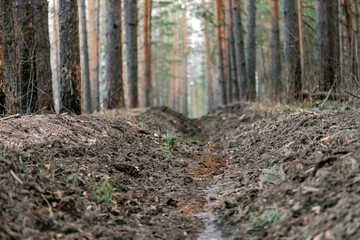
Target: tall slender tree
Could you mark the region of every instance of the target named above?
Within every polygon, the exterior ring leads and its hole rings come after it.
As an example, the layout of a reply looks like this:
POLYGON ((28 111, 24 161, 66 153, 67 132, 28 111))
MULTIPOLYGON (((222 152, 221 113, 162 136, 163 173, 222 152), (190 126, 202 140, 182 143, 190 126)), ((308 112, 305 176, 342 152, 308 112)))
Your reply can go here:
POLYGON ((222 7, 221 0, 215 0, 215 23, 216 27, 217 45, 217 79, 218 85, 220 89, 221 99, 221 104, 224 104, 223 105, 227 103, 226 88, 226 84, 224 63, 223 58, 224 60, 224 54, 222 44, 222 39, 221 26, 223 21, 222 16, 222 7))
POLYGON ((19 112, 28 114, 36 111, 36 98, 37 94, 35 69, 36 69, 35 61, 34 23, 34 17, 33 0, 27 1, 15 0, 15 11, 16 25, 17 63, 19 68, 18 75, 19 93, 18 97, 20 98, 19 107, 19 112))
POLYGON ((339 29, 338 24, 338 2, 336 1, 325 2, 321 0, 316 0, 316 14, 317 36, 318 62, 319 60, 318 71, 319 87, 320 91, 329 91, 332 87, 338 76, 339 72, 339 39, 337 31, 334 31, 334 29, 339 29))
POLYGON ((247 19, 248 23, 247 28, 246 57, 246 64, 248 81, 248 99, 252 101, 256 101, 256 0, 248 0, 247 19))
MULTIPOLYGON (((207 99, 207 110, 210 111, 214 108, 215 87, 214 80, 212 73, 212 67, 210 49, 210 42, 209 35, 208 30, 209 32, 208 25, 208 21, 206 17, 203 18, 204 28, 204 45, 205 57, 206 77, 206 89, 207 95, 206 93, 207 99)), ((206 12, 206 5, 205 0, 202 0, 202 4, 204 9, 204 12, 206 12)))
POLYGON ((145 0, 144 5, 144 54, 145 58, 144 75, 144 93, 145 107, 149 107, 151 105, 152 91, 152 81, 151 60, 152 60, 151 53, 151 20, 152 4, 152 0, 145 0))
POLYGON ((47 112, 54 112, 54 105, 52 85, 52 77, 50 59, 50 45, 48 25, 48 0, 35 0, 33 10, 34 8, 34 20, 35 48, 36 74, 37 96, 37 106, 38 110, 42 113, 47 112))
POLYGON ((125 0, 124 11, 125 24, 126 34, 126 52, 127 72, 129 88, 129 107, 134 108, 138 107, 138 83, 137 85, 138 79, 138 63, 137 40, 137 25, 138 21, 137 16, 137 0, 125 0))
POLYGON ((80 60, 79 37, 78 12, 78 6, 77 1, 60 0, 59 11, 60 46, 60 104, 61 102, 60 112, 72 112, 76 114, 81 114, 81 73, 80 60))
POLYGON ((80 10, 81 38, 80 38, 82 43, 81 46, 83 72, 82 82, 83 98, 83 104, 84 110, 86 113, 90 113, 91 109, 91 99, 90 78, 89 60, 88 41, 87 24, 86 13, 86 9, 85 0, 80 0, 80 10))
POLYGON ((353 28, 354 42, 355 66, 354 72, 356 73, 355 75, 358 80, 360 80, 360 52, 359 54, 360 46, 360 39, 359 41, 360 35, 360 25, 358 1, 356 0, 352 0, 353 18, 353 28))
MULTIPOLYGON (((89 10, 89 33, 90 37, 89 40, 89 50, 90 48, 89 54, 90 76, 91 98, 92 103, 91 104, 93 108, 99 105, 99 21, 99 14, 100 10, 99 7, 100 0, 89 0, 88 8, 89 10)), ((95 110, 99 111, 99 107, 95 110)))
POLYGON ((3 48, 3 37, 4 37, 3 33, 2 14, 2 10, 0 5, 0 115, 5 113, 5 90, 4 71, 4 67, 3 48))
POLYGON ((304 29, 303 10, 303 2, 302 0, 298 0, 298 8, 299 26, 299 37, 300 49, 301 65, 302 87, 304 87, 305 83, 305 40, 304 29))
POLYGON ((182 111, 185 116, 189 115, 188 114, 188 43, 187 16, 187 0, 183 0, 184 9, 183 14, 183 25, 184 29, 183 40, 183 45, 184 65, 184 72, 183 91, 183 103, 182 107, 183 107, 182 111))
POLYGON ((19 90, 17 72, 18 72, 17 57, 16 53, 15 26, 15 21, 14 16, 15 12, 14 3, 13 1, 1 1, 2 14, 3 34, 3 50, 4 66, 5 102, 5 108, 8 113, 17 113, 19 109, 19 95, 20 91, 19 90))
POLYGON ((121 0, 107 0, 107 22, 106 45, 106 65, 107 95, 108 99, 105 105, 107 109, 121 108, 125 106, 123 85, 122 70, 122 48, 121 33, 122 35, 121 26, 121 0))
POLYGON ((246 95, 247 89, 247 77, 246 70, 245 57, 245 53, 243 37, 243 29, 241 17, 241 1, 239 0, 232 0, 233 16, 234 32, 235 46, 236 58, 237 72, 239 81, 240 95, 243 100, 246 95))
POLYGON ((281 101, 281 56, 280 41, 279 18, 279 5, 278 0, 271 0, 272 15, 271 16, 272 31, 271 44, 271 61, 273 88, 273 95, 276 101, 281 101))
POLYGON ((301 73, 301 60, 300 55, 299 32, 298 15, 297 0, 292 1, 284 1, 283 4, 284 31, 285 45, 285 55, 286 73, 287 95, 287 102, 291 104, 295 103, 295 99, 300 99, 301 92, 302 88, 301 73))

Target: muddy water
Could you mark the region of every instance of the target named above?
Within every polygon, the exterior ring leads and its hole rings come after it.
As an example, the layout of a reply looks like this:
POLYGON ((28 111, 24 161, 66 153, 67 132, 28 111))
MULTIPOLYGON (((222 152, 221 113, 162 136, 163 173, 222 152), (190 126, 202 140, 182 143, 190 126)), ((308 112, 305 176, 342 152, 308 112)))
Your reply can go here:
POLYGON ((207 203, 204 209, 207 211, 197 214, 197 217, 204 222, 205 227, 203 232, 198 238, 198 240, 222 240, 222 232, 219 226, 217 226, 216 221, 218 217, 212 210, 219 205, 221 198, 229 192, 233 190, 235 185, 238 183, 236 180, 220 180, 216 181, 213 181, 204 191, 206 195, 207 203))

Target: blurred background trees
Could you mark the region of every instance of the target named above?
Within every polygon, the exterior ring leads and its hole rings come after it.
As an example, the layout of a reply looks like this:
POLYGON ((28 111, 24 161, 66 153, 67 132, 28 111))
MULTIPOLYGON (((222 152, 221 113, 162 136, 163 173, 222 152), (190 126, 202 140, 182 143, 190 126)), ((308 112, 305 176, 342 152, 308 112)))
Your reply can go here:
POLYGON ((197 117, 219 106, 241 100, 258 101, 270 103, 307 104, 315 97, 326 98, 329 94, 338 100, 344 99, 346 90, 358 95, 360 73, 359 56, 359 3, 355 0, 324 1, 318 0, 296 0, 292 1, 272 0, 174 0, 170 1, 156 0, 80 0, 76 1, 54 0, 5 1, 1 0, 0 106, 0 113, 43 113, 55 111, 81 113, 96 113, 107 109, 144 107, 165 105, 188 116, 197 117))

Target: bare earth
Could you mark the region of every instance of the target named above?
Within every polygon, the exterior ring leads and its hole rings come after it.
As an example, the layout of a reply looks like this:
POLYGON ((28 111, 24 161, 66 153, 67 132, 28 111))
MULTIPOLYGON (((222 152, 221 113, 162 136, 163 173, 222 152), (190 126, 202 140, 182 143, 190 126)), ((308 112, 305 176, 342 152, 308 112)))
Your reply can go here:
POLYGON ((45 115, 27 116, 0 122, 0 239, 313 239, 317 240, 360 239, 360 111, 355 109, 342 109, 334 111, 322 111, 280 108, 271 110, 242 103, 219 109, 200 119, 188 119, 166 108, 155 108, 136 114, 130 113, 119 116, 95 116, 45 115), (96 193, 96 188, 105 181, 111 185, 111 197, 102 201, 96 193), (171 149, 164 141, 164 133, 177 132, 178 144, 171 149))

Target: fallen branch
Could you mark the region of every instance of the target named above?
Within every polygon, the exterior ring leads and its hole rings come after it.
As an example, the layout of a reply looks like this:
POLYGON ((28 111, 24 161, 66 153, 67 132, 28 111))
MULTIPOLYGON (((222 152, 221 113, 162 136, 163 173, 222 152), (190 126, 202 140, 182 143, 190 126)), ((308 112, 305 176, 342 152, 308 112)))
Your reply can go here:
POLYGON ((17 118, 20 118, 22 116, 19 114, 14 114, 16 115, 7 116, 9 117, 0 118, 0 122, 6 120, 17 118))
POLYGON ((360 99, 360 96, 358 96, 350 92, 345 90, 345 92, 352 96, 353 97, 360 99))

